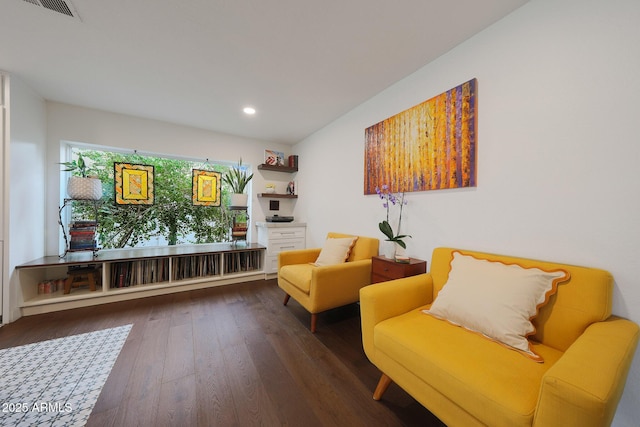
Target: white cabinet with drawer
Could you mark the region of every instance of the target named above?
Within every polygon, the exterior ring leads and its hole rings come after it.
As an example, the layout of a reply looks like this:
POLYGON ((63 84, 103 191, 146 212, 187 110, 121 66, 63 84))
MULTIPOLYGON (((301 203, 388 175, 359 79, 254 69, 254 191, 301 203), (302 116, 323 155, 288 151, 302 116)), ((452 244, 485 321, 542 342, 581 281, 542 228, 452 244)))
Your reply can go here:
POLYGON ((278 263, 278 254, 283 251, 299 249, 304 249, 306 246, 306 223, 287 223, 256 222, 258 237, 258 243, 267 248, 265 256, 264 270, 266 275, 277 273, 278 263))

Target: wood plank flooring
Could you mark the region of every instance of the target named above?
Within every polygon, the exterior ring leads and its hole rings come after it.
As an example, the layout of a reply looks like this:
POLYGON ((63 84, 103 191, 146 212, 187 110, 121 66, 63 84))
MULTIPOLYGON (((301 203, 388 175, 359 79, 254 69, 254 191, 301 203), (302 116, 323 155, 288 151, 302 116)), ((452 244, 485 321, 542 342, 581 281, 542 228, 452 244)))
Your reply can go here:
POLYGON ((367 359, 362 348, 358 306, 355 304, 319 314, 317 334, 309 332, 310 315, 292 298, 286 307, 282 305, 283 294, 274 280, 244 283, 27 317, 0 328, 0 349, 128 324, 133 327, 89 419, 88 426, 325 426, 444 426, 440 421, 393 383, 380 402, 373 401, 372 395, 380 373, 367 359))

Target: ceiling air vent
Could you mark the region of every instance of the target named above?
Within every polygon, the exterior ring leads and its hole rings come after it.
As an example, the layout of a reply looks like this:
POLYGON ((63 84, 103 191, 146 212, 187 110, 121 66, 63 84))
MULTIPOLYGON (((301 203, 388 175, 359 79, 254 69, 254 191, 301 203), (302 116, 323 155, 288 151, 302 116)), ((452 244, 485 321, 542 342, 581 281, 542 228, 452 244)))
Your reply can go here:
POLYGON ((37 6, 43 7, 52 11, 57 12, 76 19, 80 19, 75 9, 70 0, 22 0, 37 6))

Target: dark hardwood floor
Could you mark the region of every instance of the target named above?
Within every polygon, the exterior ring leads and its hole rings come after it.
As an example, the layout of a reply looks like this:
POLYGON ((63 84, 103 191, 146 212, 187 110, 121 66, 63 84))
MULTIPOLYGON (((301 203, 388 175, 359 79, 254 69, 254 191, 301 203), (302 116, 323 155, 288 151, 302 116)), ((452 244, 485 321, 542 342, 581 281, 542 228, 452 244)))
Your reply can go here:
POLYGON ((317 334, 309 332, 309 314, 292 298, 286 307, 282 305, 283 293, 273 280, 244 283, 27 317, 0 328, 0 349, 128 324, 134 325, 94 408, 87 426, 226 426, 444 426, 441 422, 393 383, 379 403, 371 398, 380 373, 367 359, 362 348, 358 304, 319 314, 317 334))

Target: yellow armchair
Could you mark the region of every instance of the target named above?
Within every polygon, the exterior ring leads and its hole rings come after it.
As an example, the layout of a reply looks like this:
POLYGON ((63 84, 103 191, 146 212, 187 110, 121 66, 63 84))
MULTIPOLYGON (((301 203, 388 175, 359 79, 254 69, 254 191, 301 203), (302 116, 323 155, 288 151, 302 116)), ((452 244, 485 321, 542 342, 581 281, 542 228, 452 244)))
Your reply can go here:
MULTIPOLYGON (((311 313, 311 332, 315 334, 317 322, 317 314, 324 311, 359 301, 359 289, 371 284, 371 258, 378 254, 379 239, 358 236, 346 262, 339 264, 320 266, 313 265, 321 252, 321 248, 305 249, 280 252, 278 260, 278 286, 285 291, 284 305, 286 305, 291 297, 300 303, 305 309, 311 313)), ((326 238, 356 237, 352 235, 338 233, 329 233, 326 238)))
POLYGON ((422 310, 430 307, 448 280, 454 248, 435 248, 429 273, 371 285, 361 290, 361 314, 363 346, 368 359, 381 370, 381 377, 372 397, 379 401, 391 382, 395 382, 448 426, 597 427, 609 425, 612 421, 626 381, 640 335, 640 329, 635 323, 612 315, 613 279, 609 273, 599 269, 471 251, 457 251, 482 259, 527 267, 536 267, 549 271, 561 269, 570 272, 571 278, 558 286, 557 292, 533 320, 537 332, 530 339, 538 353, 544 356, 544 363, 537 363, 476 333, 424 314, 422 310))

